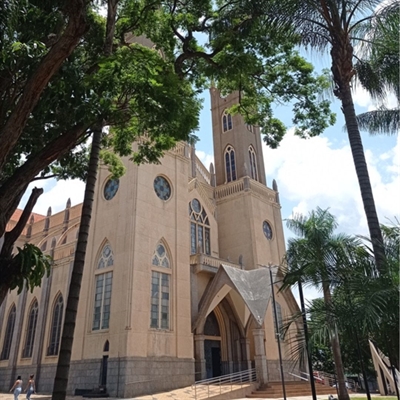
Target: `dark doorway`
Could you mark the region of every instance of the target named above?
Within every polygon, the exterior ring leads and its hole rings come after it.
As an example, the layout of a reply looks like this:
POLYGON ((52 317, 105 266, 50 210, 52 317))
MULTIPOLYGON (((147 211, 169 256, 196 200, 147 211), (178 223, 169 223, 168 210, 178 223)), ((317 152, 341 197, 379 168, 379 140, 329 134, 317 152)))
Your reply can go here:
POLYGON ((221 349, 216 347, 211 349, 212 353, 212 365, 213 377, 216 377, 221 375, 221 349))
POLYGON ((218 340, 205 340, 204 343, 205 349, 206 371, 207 378, 211 378, 216 377, 221 375, 221 342, 218 340))
POLYGON ((108 356, 103 356, 101 366, 100 385, 102 386, 106 386, 107 382, 107 378, 108 360, 108 356))

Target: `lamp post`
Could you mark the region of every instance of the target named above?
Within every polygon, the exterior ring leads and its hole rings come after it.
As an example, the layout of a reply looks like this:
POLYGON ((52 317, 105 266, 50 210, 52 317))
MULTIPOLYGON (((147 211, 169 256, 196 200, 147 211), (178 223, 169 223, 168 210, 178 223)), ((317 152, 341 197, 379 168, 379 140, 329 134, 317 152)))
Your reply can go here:
POLYGON ((273 276, 272 274, 271 265, 269 265, 269 269, 271 285, 272 297, 273 303, 274 317, 276 330, 276 334, 278 347, 278 351, 280 367, 281 380, 282 384, 283 396, 284 400, 286 400, 286 395, 285 384, 283 366, 281 349, 280 336, 277 317, 276 304, 275 300, 273 276))
POLYGON ((303 323, 304 334, 306 343, 307 356, 308 362, 309 372, 312 395, 313 400, 317 400, 315 385, 315 383, 313 373, 312 358, 310 353, 309 344, 308 328, 307 324, 305 308, 304 299, 301 281, 299 280, 298 284, 299 292, 299 296, 300 300, 301 308, 303 323))

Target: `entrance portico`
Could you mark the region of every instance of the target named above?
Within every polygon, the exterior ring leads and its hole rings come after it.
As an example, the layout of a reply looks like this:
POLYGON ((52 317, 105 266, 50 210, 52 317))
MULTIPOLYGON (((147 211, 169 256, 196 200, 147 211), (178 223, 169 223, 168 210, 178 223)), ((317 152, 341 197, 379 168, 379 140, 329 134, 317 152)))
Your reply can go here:
POLYGON ((265 338, 264 320, 271 295, 271 284, 268 270, 262 268, 251 270, 243 270, 222 264, 206 288, 199 304, 199 310, 191 328, 195 336, 196 380, 217 376, 216 373, 232 373, 235 368, 248 369, 254 360, 258 383, 263 384, 268 382, 266 355, 264 342, 265 338), (221 368, 218 370, 218 353, 221 358, 221 368))

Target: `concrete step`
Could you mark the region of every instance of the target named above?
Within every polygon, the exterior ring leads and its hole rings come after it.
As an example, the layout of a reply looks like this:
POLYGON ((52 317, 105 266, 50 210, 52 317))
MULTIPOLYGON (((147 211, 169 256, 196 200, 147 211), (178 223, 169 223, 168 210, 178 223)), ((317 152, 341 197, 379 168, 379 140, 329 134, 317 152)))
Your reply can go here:
MULTIPOLYGON (((265 387, 253 392, 246 397, 250 398, 279 398, 283 397, 282 386, 280 382, 271 382, 265 387)), ((311 388, 308 382, 301 382, 291 381, 287 383, 285 381, 285 389, 287 397, 306 396, 311 396, 311 388)), ((316 387, 316 393, 319 395, 332 394, 336 394, 336 389, 328 386, 317 384, 316 387)))

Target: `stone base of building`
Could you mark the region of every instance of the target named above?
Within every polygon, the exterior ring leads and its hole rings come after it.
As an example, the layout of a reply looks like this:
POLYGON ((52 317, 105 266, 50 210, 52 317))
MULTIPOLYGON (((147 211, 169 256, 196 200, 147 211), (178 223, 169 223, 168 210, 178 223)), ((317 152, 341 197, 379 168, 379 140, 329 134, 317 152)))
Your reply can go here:
MULTIPOLYGON (((295 381, 299 380, 300 371, 298 365, 292 361, 287 360, 283 360, 283 365, 284 377, 285 381, 295 381)), ((281 376, 280 365, 279 360, 267 360, 268 381, 273 382, 281 381, 281 376)))
MULTIPOLYGON (((180 359, 169 357, 123 357, 119 358, 110 358, 108 362, 106 387, 110 397, 130 397, 161 392, 189 386, 194 382, 194 359, 180 359)), ((24 385, 30 374, 35 374, 37 390, 41 393, 52 393, 56 367, 54 363, 37 367, 31 366, 19 366, 16 370, 12 368, 0 368, 0 392, 8 392, 17 376, 21 375, 24 385)), ((71 396, 78 389, 95 389, 100 386, 101 360, 71 361, 67 393, 71 396)))

